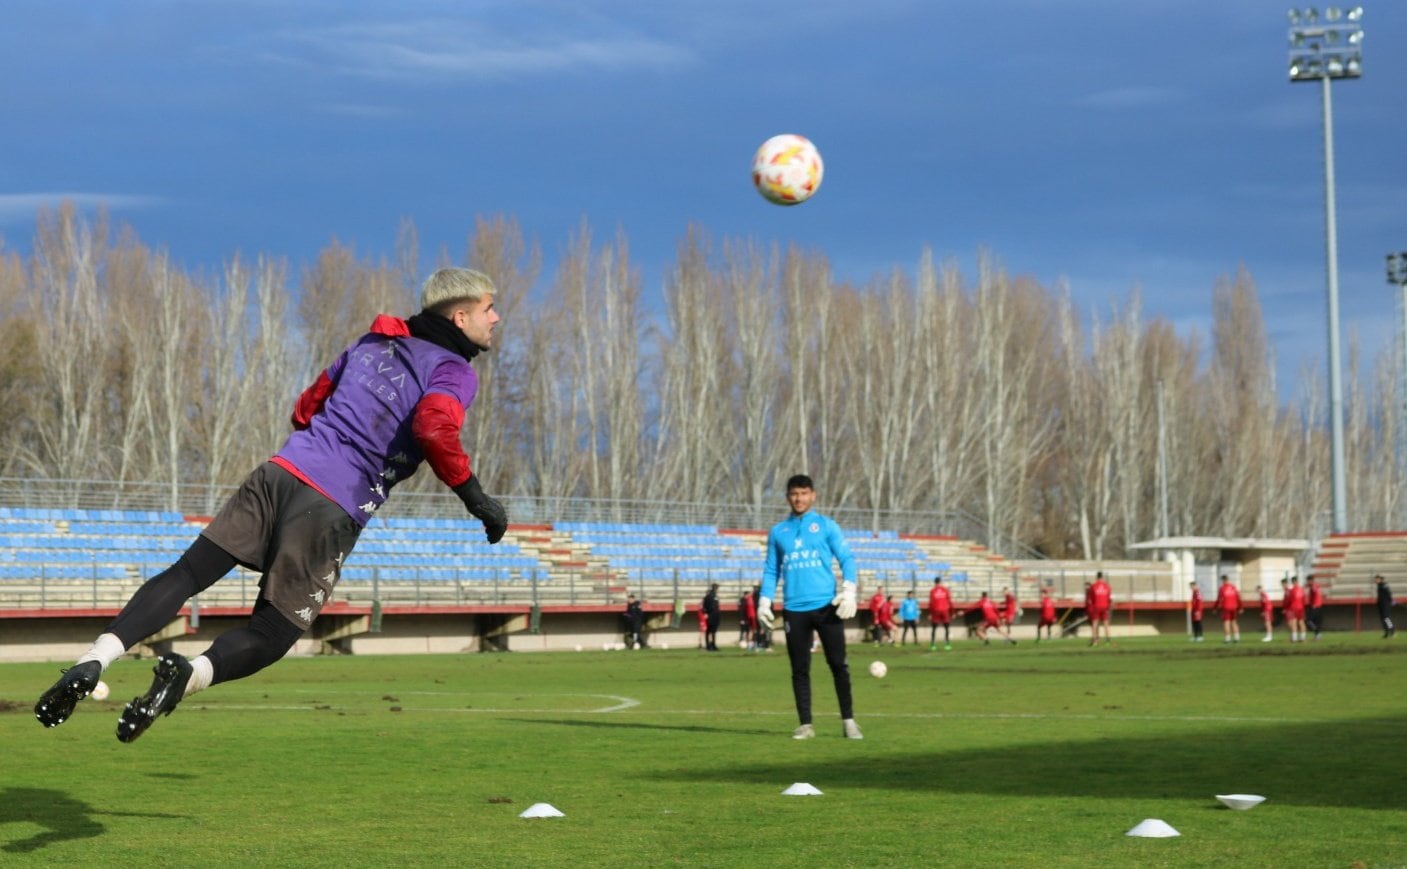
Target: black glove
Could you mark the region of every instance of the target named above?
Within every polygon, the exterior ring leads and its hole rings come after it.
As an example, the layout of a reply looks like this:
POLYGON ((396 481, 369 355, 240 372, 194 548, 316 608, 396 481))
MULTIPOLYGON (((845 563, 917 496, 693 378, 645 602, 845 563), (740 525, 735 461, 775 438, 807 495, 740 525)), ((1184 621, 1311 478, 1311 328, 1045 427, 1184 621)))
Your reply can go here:
POLYGON ((472 476, 463 483, 452 489, 465 505, 469 513, 483 522, 488 543, 494 544, 503 538, 507 525, 507 513, 501 503, 485 494, 476 476, 472 476))

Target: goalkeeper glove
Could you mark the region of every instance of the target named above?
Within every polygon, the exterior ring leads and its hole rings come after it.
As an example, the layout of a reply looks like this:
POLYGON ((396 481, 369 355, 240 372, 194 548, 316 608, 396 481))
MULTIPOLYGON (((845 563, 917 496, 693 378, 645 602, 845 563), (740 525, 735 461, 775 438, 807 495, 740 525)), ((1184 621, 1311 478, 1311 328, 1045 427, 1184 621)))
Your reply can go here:
POLYGON ((465 505, 469 513, 483 522, 487 539, 490 544, 496 543, 503 537, 507 527, 507 514, 502 504, 484 493, 476 476, 471 476, 463 483, 452 489, 465 505))
POLYGON ((836 614, 842 620, 854 617, 857 611, 856 592, 856 584, 849 582, 842 582, 841 592, 831 601, 836 607, 836 614))
POLYGON ((758 603, 757 612, 757 616, 759 624, 764 630, 771 632, 773 629, 775 618, 772 607, 772 599, 765 597, 760 597, 758 603))

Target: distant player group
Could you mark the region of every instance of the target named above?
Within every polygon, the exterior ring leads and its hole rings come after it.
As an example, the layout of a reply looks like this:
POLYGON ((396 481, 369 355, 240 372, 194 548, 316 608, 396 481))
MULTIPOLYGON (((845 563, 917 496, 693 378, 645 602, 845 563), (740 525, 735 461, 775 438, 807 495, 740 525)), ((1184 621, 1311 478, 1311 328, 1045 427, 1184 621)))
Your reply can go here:
MULTIPOLYGON (((1311 573, 1302 588, 1298 576, 1282 579, 1279 609, 1291 643, 1320 640, 1324 625, 1325 590, 1311 573)), ((1240 643, 1239 618, 1246 608, 1239 590, 1226 575, 1222 575, 1212 610, 1221 615, 1224 643, 1240 643)), ((1204 642, 1203 626, 1205 604, 1200 588, 1194 580, 1190 585, 1188 608, 1192 642, 1204 642)), ((1264 628, 1263 643, 1273 642, 1276 619, 1276 604, 1264 586, 1257 586, 1258 608, 1264 628)), ((1395 632, 1390 613, 1393 602, 1390 590, 1381 574, 1373 577, 1377 592, 1377 603, 1385 637, 1393 636, 1395 632)))
MULTIPOLYGON (((929 594, 930 652, 938 649, 937 631, 941 628, 943 633, 942 649, 951 650, 951 624, 958 616, 985 645, 990 643, 993 630, 1008 644, 1017 644, 1009 631, 1024 612, 1010 587, 1002 589, 1002 599, 1000 605, 984 590, 979 599, 959 612, 940 575, 934 578, 929 594)), ((905 644, 912 629, 915 645, 919 642, 918 626, 920 613, 913 591, 909 591, 898 609, 903 632, 897 641, 894 635, 897 628, 892 595, 885 594, 883 586, 879 586, 869 601, 871 642, 881 645, 905 644)), ((1083 612, 1092 630, 1090 645, 1096 645, 1102 632, 1105 642, 1110 644, 1109 617, 1113 592, 1100 571, 1093 582, 1086 582, 1083 612)), ((1056 605, 1049 588, 1042 587, 1040 594, 1036 642, 1052 639, 1054 628, 1059 622, 1056 605)))

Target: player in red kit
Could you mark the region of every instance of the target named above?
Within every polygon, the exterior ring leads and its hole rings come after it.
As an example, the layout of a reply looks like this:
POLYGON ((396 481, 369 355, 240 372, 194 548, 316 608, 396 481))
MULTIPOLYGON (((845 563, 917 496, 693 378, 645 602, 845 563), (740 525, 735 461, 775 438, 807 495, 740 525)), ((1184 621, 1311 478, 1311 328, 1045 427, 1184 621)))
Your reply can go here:
POLYGON ((893 636, 896 626, 894 618, 894 609, 893 598, 890 594, 881 603, 879 610, 879 621, 882 639, 890 645, 894 645, 896 640, 893 636))
POLYGON ((1088 610, 1092 633, 1090 645, 1093 646, 1098 642, 1101 625, 1106 643, 1112 643, 1112 638, 1110 633, 1109 618, 1112 602, 1112 593, 1109 585, 1101 571, 1097 573, 1095 581, 1090 587, 1088 595, 1088 610))
POLYGON ((878 586, 874 595, 870 598, 868 606, 872 621, 872 639, 878 645, 883 639, 882 611, 885 599, 883 586, 878 586))
POLYGON ((1265 635, 1261 642, 1271 642, 1273 638, 1274 607, 1270 597, 1263 586, 1257 586, 1261 616, 1265 627, 1265 635))
POLYGON ((940 624, 944 631, 944 650, 951 650, 950 637, 950 625, 952 614, 952 603, 950 594, 947 588, 943 585, 941 577, 935 577, 929 596, 929 615, 931 626, 930 651, 936 650, 936 632, 940 624))
POLYGON ((1048 588, 1042 587, 1041 592, 1039 617, 1036 635, 1036 642, 1040 641, 1042 628, 1046 629, 1046 639, 1053 639, 1053 627, 1056 622, 1056 606, 1048 588))
POLYGON ((1189 618, 1193 634, 1189 641, 1196 642, 1204 641, 1203 629, 1204 601, 1195 579, 1190 584, 1190 596, 1188 606, 1189 618))
POLYGON ((986 645, 990 642, 987 636, 987 631, 994 628, 1011 644, 1015 644, 1002 622, 1000 614, 995 604, 990 598, 988 593, 984 591, 976 605, 972 609, 980 612, 982 619, 977 628, 978 636, 986 645))
POLYGON ((1242 603, 1239 591, 1231 582, 1228 576, 1222 574, 1215 607, 1221 614, 1223 629, 1223 643, 1239 643, 1240 639, 1238 618, 1242 610, 1242 603))
POLYGON ((1001 618, 1005 626, 1009 628, 1013 625, 1019 616, 1020 607, 1015 594, 1008 588, 1003 588, 1003 601, 1000 613, 1001 618))
POLYGON ((1300 586, 1298 576, 1292 578, 1282 604, 1285 619, 1291 634, 1290 641, 1294 643, 1303 641, 1305 637, 1305 602, 1303 590, 1300 586))

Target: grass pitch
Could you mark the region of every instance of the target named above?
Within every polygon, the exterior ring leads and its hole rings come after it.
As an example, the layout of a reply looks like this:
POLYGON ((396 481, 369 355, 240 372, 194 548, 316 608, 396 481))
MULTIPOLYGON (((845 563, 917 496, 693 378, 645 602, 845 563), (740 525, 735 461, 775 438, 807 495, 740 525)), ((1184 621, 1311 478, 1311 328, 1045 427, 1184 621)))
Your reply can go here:
POLYGON ((959 643, 953 652, 851 646, 860 742, 842 739, 829 675, 819 654, 813 661, 817 739, 797 742, 785 653, 666 651, 289 659, 252 678, 197 694, 131 746, 113 737, 119 706, 149 684, 151 662, 120 661, 104 676, 114 691, 106 702, 87 700, 62 727, 46 731, 32 718, 32 703, 58 674, 55 664, 0 664, 0 863, 11 865, 300 866, 794 866, 1401 866, 1407 858, 1407 645, 1367 635, 1334 635, 1317 644, 1190 645, 1180 638, 1132 640, 1090 650, 1081 639, 1003 647, 959 643), (1183 834, 1173 839, 1131 839, 1123 834, 1145 818, 1161 818, 1183 834), (1262 793, 1268 801, 1247 813, 1225 809, 1212 798, 1219 793, 1262 793), (517 815, 537 801, 553 804, 565 818, 526 821, 517 815), (814 784, 823 797, 781 796, 794 781, 814 784), (877 656, 889 665, 888 678, 875 680, 864 669, 877 656))

